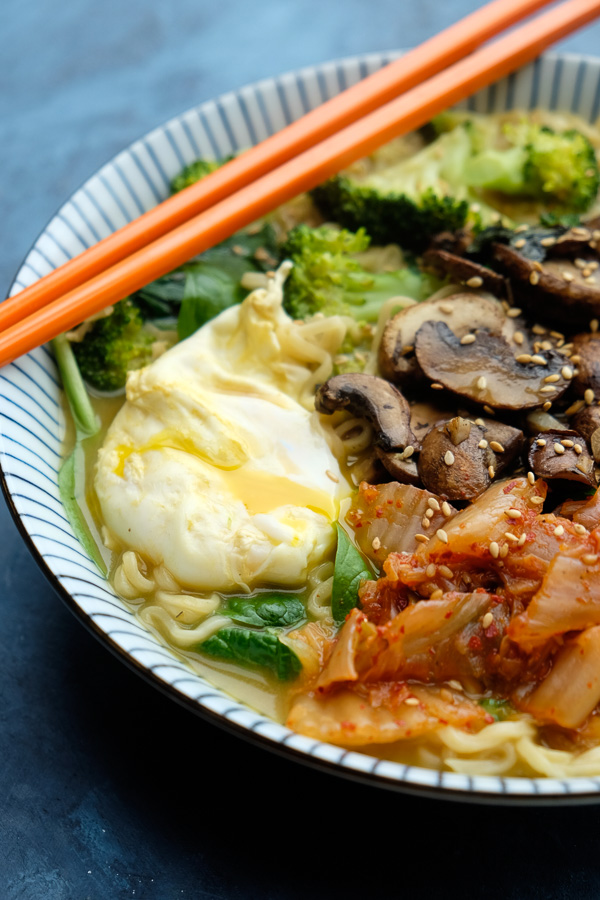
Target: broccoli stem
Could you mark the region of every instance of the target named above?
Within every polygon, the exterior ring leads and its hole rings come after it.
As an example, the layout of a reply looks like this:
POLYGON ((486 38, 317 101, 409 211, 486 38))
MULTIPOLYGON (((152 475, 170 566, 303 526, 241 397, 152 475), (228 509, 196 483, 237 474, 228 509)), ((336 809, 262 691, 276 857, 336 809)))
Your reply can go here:
POLYGON ((98 417, 94 411, 70 343, 64 334, 57 337, 52 341, 55 357, 79 437, 91 436, 99 430, 100 425, 98 417))

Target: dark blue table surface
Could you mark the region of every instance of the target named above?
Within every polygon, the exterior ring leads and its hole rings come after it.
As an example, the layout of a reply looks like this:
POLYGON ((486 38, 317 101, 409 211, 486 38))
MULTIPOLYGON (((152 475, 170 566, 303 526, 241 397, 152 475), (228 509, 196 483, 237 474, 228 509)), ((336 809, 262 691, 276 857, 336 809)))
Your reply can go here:
MULTIPOLYGON (((430 895, 518 898, 595 898, 600 896, 600 808, 527 809, 465 806, 392 794, 316 772, 253 747, 202 721, 156 692, 94 640, 71 615, 43 579, 3 504, 0 508, 0 900, 222 898, 279 900, 430 895)), ((94 0, 4 0, 0 5, 2 60, 0 67, 0 284, 5 289, 38 232, 64 199, 114 153, 158 124, 196 103, 262 77, 343 55, 413 45, 479 5, 477 0, 265 0, 257 5, 235 0, 94 0)), ((594 54, 600 41, 600 24, 564 42, 564 49, 594 54)))

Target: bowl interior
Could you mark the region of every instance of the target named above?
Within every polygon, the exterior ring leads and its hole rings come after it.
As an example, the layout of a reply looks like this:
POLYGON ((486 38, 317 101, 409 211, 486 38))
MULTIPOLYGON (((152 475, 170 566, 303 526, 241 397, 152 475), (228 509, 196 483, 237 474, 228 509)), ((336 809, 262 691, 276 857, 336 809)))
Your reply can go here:
MULTIPOLYGON (((74 535, 60 502, 57 477, 66 425, 57 370, 50 349, 41 347, 2 370, 0 400, 0 460, 5 494, 21 532, 50 581, 82 622, 115 652, 173 698, 236 732, 303 760, 385 786, 463 799, 531 802, 537 800, 582 802, 600 797, 600 778, 556 779, 474 777, 401 765, 319 742, 294 733, 240 703, 203 679, 157 640, 115 594, 74 535)), ((99 170, 67 201, 38 237, 17 275, 9 293, 14 294, 167 197, 170 179, 185 165, 198 157, 218 158, 254 144, 395 58, 396 53, 368 55, 329 63, 254 84, 191 109, 134 143, 99 170)), ((469 99, 462 106, 480 112, 539 107, 574 112, 593 122, 600 112, 600 60, 571 56, 548 55, 469 99)))

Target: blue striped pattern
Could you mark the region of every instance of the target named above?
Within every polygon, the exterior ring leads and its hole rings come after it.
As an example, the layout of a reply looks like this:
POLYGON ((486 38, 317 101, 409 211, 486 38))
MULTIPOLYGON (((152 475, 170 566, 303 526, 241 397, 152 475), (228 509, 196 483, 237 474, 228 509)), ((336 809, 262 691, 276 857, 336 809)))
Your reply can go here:
MULTIPOLYGON (((0 457, 6 493, 26 537, 53 584, 91 629, 148 677, 194 709, 270 746, 278 745, 291 755, 388 787, 476 799, 484 796, 502 802, 543 800, 579 802, 599 796, 600 778, 558 780, 473 777, 406 766, 347 751, 298 735, 242 705, 201 678, 154 637, 116 595, 80 546, 61 508, 57 482, 65 424, 56 369, 48 348, 40 348, 0 372, 0 457)), ((142 138, 102 168, 65 204, 36 241, 11 287, 11 296, 166 197, 170 179, 194 158, 223 156, 258 142, 330 97, 396 58, 395 53, 337 61, 258 83, 192 109, 142 138)), ((592 120, 600 113, 600 60, 549 55, 471 98, 461 106, 482 112, 539 105, 574 111, 592 120)))

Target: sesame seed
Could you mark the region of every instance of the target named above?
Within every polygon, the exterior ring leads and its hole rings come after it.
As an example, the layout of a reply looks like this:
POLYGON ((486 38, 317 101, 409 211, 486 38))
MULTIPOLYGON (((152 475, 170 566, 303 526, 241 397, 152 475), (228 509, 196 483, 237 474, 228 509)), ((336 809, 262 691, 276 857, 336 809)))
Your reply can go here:
POLYGON ((428 506, 433 510, 438 511, 440 510, 440 506, 439 502, 436 498, 432 497, 428 499, 428 506))
POLYGON ((525 533, 521 535, 518 542, 518 546, 521 547, 525 544, 527 537, 527 535, 525 533))
POLYGON ((570 272, 568 271, 564 271, 560 274, 562 274, 563 280, 570 283, 574 280, 574 275, 570 272))
POLYGON ((514 307, 512 308, 511 308, 507 311, 506 315, 511 318, 516 318, 520 316, 522 312, 521 308, 514 307))
POLYGON ((491 416, 495 416, 496 414, 494 409, 489 406, 490 405, 484 404, 483 409, 487 414, 491 416))
POLYGON ((589 283, 592 279, 591 280, 592 270, 588 267, 587 267, 582 270, 582 275, 587 282, 589 283))
POLYGON ((564 454, 565 450, 564 446, 562 444, 558 443, 554 443, 554 451, 559 455, 560 455, 564 454))
POLYGON ((592 236, 593 240, 598 241, 600 240, 600 230, 596 229, 592 231, 592 236))
POLYGON ((501 453, 505 452, 505 449, 503 445, 497 441, 491 441, 489 445, 491 449, 495 451, 496 452, 501 453))
POLYGON ((544 411, 548 411, 551 408, 552 404, 550 401, 546 401, 543 405, 542 408, 544 411))
MULTIPOLYGON (((590 232, 587 228, 578 226, 571 227, 571 233, 577 237, 581 237, 587 240, 591 237, 590 232)), ((593 174, 593 171, 590 173, 593 174)))
POLYGON ((516 344, 521 345, 522 345, 524 341, 524 337, 521 331, 516 331, 513 336, 513 339, 516 344))
POLYGON ((584 400, 587 405, 591 405, 594 401, 594 393, 592 389, 589 388, 585 390, 584 396, 584 400))
POLYGON ((443 590, 439 588, 437 589, 436 589, 429 595, 429 599, 433 600, 440 599, 443 597, 443 590))
POLYGON ((574 443, 572 440, 568 439, 564 439, 560 442, 565 448, 570 448, 574 447, 574 443))
POLYGON ((471 344, 476 341, 476 336, 473 334, 468 334, 463 337, 462 337, 460 341, 461 345, 466 345, 471 344))
POLYGON ((539 393, 542 393, 547 394, 556 392, 556 388, 552 385, 547 385, 544 387, 540 388, 539 393))
POLYGON ((585 565, 594 565, 598 560, 598 555, 594 554, 586 554, 581 558, 585 565))
POLYGON ((466 285, 472 288, 480 288, 483 284, 483 279, 479 276, 473 276, 466 281, 466 285))
POLYGON ((490 626, 493 622, 494 618, 492 613, 488 611, 484 616, 482 620, 482 627, 485 629, 489 628, 490 626))
POLYGON ((553 246, 556 242, 556 238, 551 236, 544 238, 540 241, 541 246, 545 247, 549 247, 553 246))
POLYGON ((485 423, 483 419, 481 418, 476 418, 475 420, 475 424, 481 426, 485 426, 485 423))
POLYGON ((451 508, 447 501, 442 502, 441 510, 444 517, 448 517, 451 516, 452 512, 451 508))
POLYGON ((418 533, 415 535, 415 539, 419 542, 424 543, 428 542, 429 538, 426 535, 418 533))
POLYGON ((551 350, 553 346, 551 341, 547 340, 544 340, 540 345, 540 349, 544 351, 546 351, 551 350))
POLYGON ((506 510, 506 514, 509 518, 514 519, 518 519, 522 518, 522 514, 518 509, 514 508, 510 508, 506 510))
POLYGON ((546 446, 546 440, 544 439, 538 439, 537 438, 536 443, 539 447, 543 447, 546 446))
POLYGON ((430 524, 431 524, 429 519, 425 517, 423 517, 421 523, 423 529, 426 530, 429 528, 430 524))
POLYGON ((598 319, 595 318, 590 321, 589 326, 591 331, 593 332, 597 332, 600 324, 598 319))
POLYGON ((447 466, 450 466, 454 464, 455 460, 454 454, 451 452, 453 451, 447 450, 444 456, 444 461, 447 466))
POLYGON ((547 360, 543 357, 537 354, 533 356, 532 357, 531 361, 536 364, 543 365, 547 365, 547 360))
POLYGON ((526 244, 526 239, 522 238, 514 242, 514 248, 519 249, 523 248, 526 244))
POLYGON ((477 381, 476 384, 478 390, 484 390, 487 386, 487 380, 484 376, 480 376, 477 381))
POLYGON ((431 519, 434 515, 435 514, 433 509, 427 509, 425 513, 425 517, 429 519, 431 519))
POLYGON ((499 554, 499 546, 497 542, 493 541, 489 543, 489 551, 493 558, 498 558, 499 554))
POLYGON ((530 498, 531 503, 536 505, 540 505, 544 503, 544 498, 539 496, 535 496, 530 498))
POLYGON ((550 336, 556 339, 564 339, 564 334, 560 332, 552 330, 550 332, 550 336))
POLYGON ((328 470, 326 470, 326 475, 331 481, 335 483, 339 483, 339 478, 332 471, 328 470))
POLYGON ((574 261, 574 265, 579 269, 585 269, 587 266, 587 261, 581 258, 576 258, 574 261))
POLYGON ((515 233, 521 233, 527 231, 529 227, 527 224, 521 224, 514 229, 515 233))
POLYGON ((562 525, 558 525, 554 530, 554 535, 558 537, 562 536, 564 533, 564 528, 562 525))
POLYGON ((582 446, 579 444, 574 444, 573 449, 576 454, 578 454, 578 455, 582 453, 582 446))
POLYGON ((519 539, 517 536, 510 532, 504 532, 504 537, 508 540, 514 543, 517 543, 519 539))
POLYGON ((407 705, 412 706, 418 706, 419 704, 419 700, 415 697, 409 697, 403 702, 407 705))
POLYGON ((569 366, 565 366, 561 369, 561 373, 562 377, 566 380, 571 380, 573 376, 573 371, 569 366))
POLYGON ((440 565, 439 568, 439 573, 443 576, 447 578, 452 578, 453 574, 452 570, 448 567, 444 565, 440 565))
POLYGON ((381 542, 380 538, 376 536, 372 541, 372 547, 375 551, 379 550, 381 546, 381 542))
POLYGON ((544 382, 549 384, 558 382, 560 380, 560 376, 557 374, 552 374, 544 378, 544 382))
POLYGON ((530 363, 532 360, 532 356, 529 354, 526 353, 516 356, 516 361, 523 364, 530 363))
POLYGON ((582 535, 587 533, 587 529, 583 525, 579 523, 575 523, 573 526, 574 531, 578 534, 582 535))
POLYGON ((459 691, 463 691, 463 687, 461 683, 456 680, 451 680, 447 682, 449 686, 450 687, 454 690, 459 691))
POLYGON ((540 280, 540 273, 534 270, 530 273, 529 278, 529 282, 534 286, 538 284, 540 280))
POLYGON ((535 476, 534 472, 530 471, 527 474, 528 483, 529 482, 532 486, 535 482, 535 476))
POLYGON ((441 303, 439 306, 440 311, 444 313, 445 314, 450 314, 453 312, 453 308, 452 304, 448 303, 441 303))
POLYGON ((434 383, 436 382, 432 383, 431 383, 430 387, 435 390, 441 390, 443 389, 443 385, 439 383, 434 383))
POLYGON ((404 459, 409 459, 414 453, 414 447, 411 445, 407 446, 402 454, 404 459))
POLYGON ((488 468, 488 473, 490 478, 493 479, 495 476, 495 469, 493 465, 490 465, 488 468))
POLYGON ((444 543, 448 543, 448 536, 445 530, 443 529, 437 529, 436 534, 437 538, 444 543))
POLYGON ((483 439, 478 443, 478 446, 480 449, 484 449, 488 447, 488 443, 487 440, 483 439))
POLYGON ((427 566, 426 571, 426 575, 431 578, 435 576, 436 572, 436 568, 435 564, 431 563, 427 566))
POLYGON ((547 329, 539 324, 534 324, 531 329, 534 334, 538 335, 542 335, 546 334, 547 329))
POLYGON ((570 361, 572 362, 576 365, 580 363, 581 361, 581 356, 577 354, 578 355, 573 355, 570 357, 570 361))
POLYGON ((570 406, 568 408, 565 412, 565 416, 571 416, 575 414, 581 410, 585 406, 585 402, 582 400, 577 400, 570 406))

